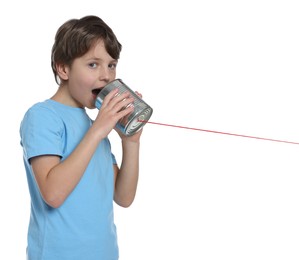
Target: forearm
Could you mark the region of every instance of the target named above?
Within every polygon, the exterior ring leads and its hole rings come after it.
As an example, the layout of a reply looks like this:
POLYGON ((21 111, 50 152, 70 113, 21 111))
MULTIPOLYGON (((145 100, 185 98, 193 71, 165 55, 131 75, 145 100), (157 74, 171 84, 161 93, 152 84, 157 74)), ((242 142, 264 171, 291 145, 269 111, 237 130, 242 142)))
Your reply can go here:
POLYGON ((116 178, 115 185, 115 189, 114 198, 115 202, 121 206, 126 207, 130 206, 134 200, 137 188, 138 179, 139 173, 139 150, 140 146, 139 142, 124 141, 122 142, 123 156, 121 166, 116 178))

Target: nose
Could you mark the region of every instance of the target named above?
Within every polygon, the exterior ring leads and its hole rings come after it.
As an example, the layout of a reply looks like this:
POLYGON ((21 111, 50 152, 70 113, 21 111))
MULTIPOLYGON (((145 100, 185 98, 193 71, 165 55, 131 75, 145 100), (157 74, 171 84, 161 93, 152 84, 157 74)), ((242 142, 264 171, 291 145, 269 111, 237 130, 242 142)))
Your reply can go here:
POLYGON ((104 81, 108 83, 109 81, 110 83, 111 74, 108 67, 104 67, 104 65, 100 71, 99 79, 102 81, 104 81))

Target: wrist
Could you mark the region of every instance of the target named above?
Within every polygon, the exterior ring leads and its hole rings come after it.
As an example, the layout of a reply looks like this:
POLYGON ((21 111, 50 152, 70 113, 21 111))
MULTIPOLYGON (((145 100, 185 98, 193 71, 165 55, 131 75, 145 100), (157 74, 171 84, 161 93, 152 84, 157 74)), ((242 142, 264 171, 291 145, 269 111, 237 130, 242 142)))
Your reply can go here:
POLYGON ((122 138, 122 144, 128 146, 140 146, 140 141, 138 140, 132 140, 124 138, 123 140, 122 138))
POLYGON ((100 131, 93 126, 91 126, 91 127, 88 131, 87 136, 88 134, 89 138, 93 140, 94 141, 92 142, 99 143, 106 137, 104 133, 101 131, 100 131))

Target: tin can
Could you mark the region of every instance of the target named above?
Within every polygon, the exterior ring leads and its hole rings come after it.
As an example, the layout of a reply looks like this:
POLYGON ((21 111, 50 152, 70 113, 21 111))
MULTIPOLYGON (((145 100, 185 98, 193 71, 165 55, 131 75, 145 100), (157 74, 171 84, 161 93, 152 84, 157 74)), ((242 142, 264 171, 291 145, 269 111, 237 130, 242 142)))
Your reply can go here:
POLYGON ((124 135, 129 136, 133 135, 143 128, 143 127, 150 118, 154 110, 142 99, 133 91, 120 79, 115 79, 115 80, 107 84, 99 93, 96 98, 95 105, 99 110, 104 99, 109 93, 111 91, 118 88, 118 95, 128 91, 134 99, 132 104, 134 107, 134 111, 127 116, 119 120, 116 126, 124 135))

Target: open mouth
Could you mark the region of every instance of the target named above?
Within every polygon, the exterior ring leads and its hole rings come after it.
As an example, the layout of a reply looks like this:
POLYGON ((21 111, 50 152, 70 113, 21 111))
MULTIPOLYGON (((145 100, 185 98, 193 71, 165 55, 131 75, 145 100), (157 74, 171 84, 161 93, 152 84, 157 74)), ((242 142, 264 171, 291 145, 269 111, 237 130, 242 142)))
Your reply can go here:
POLYGON ((100 88, 97 88, 92 90, 93 95, 97 96, 101 91, 103 88, 104 87, 100 88))

